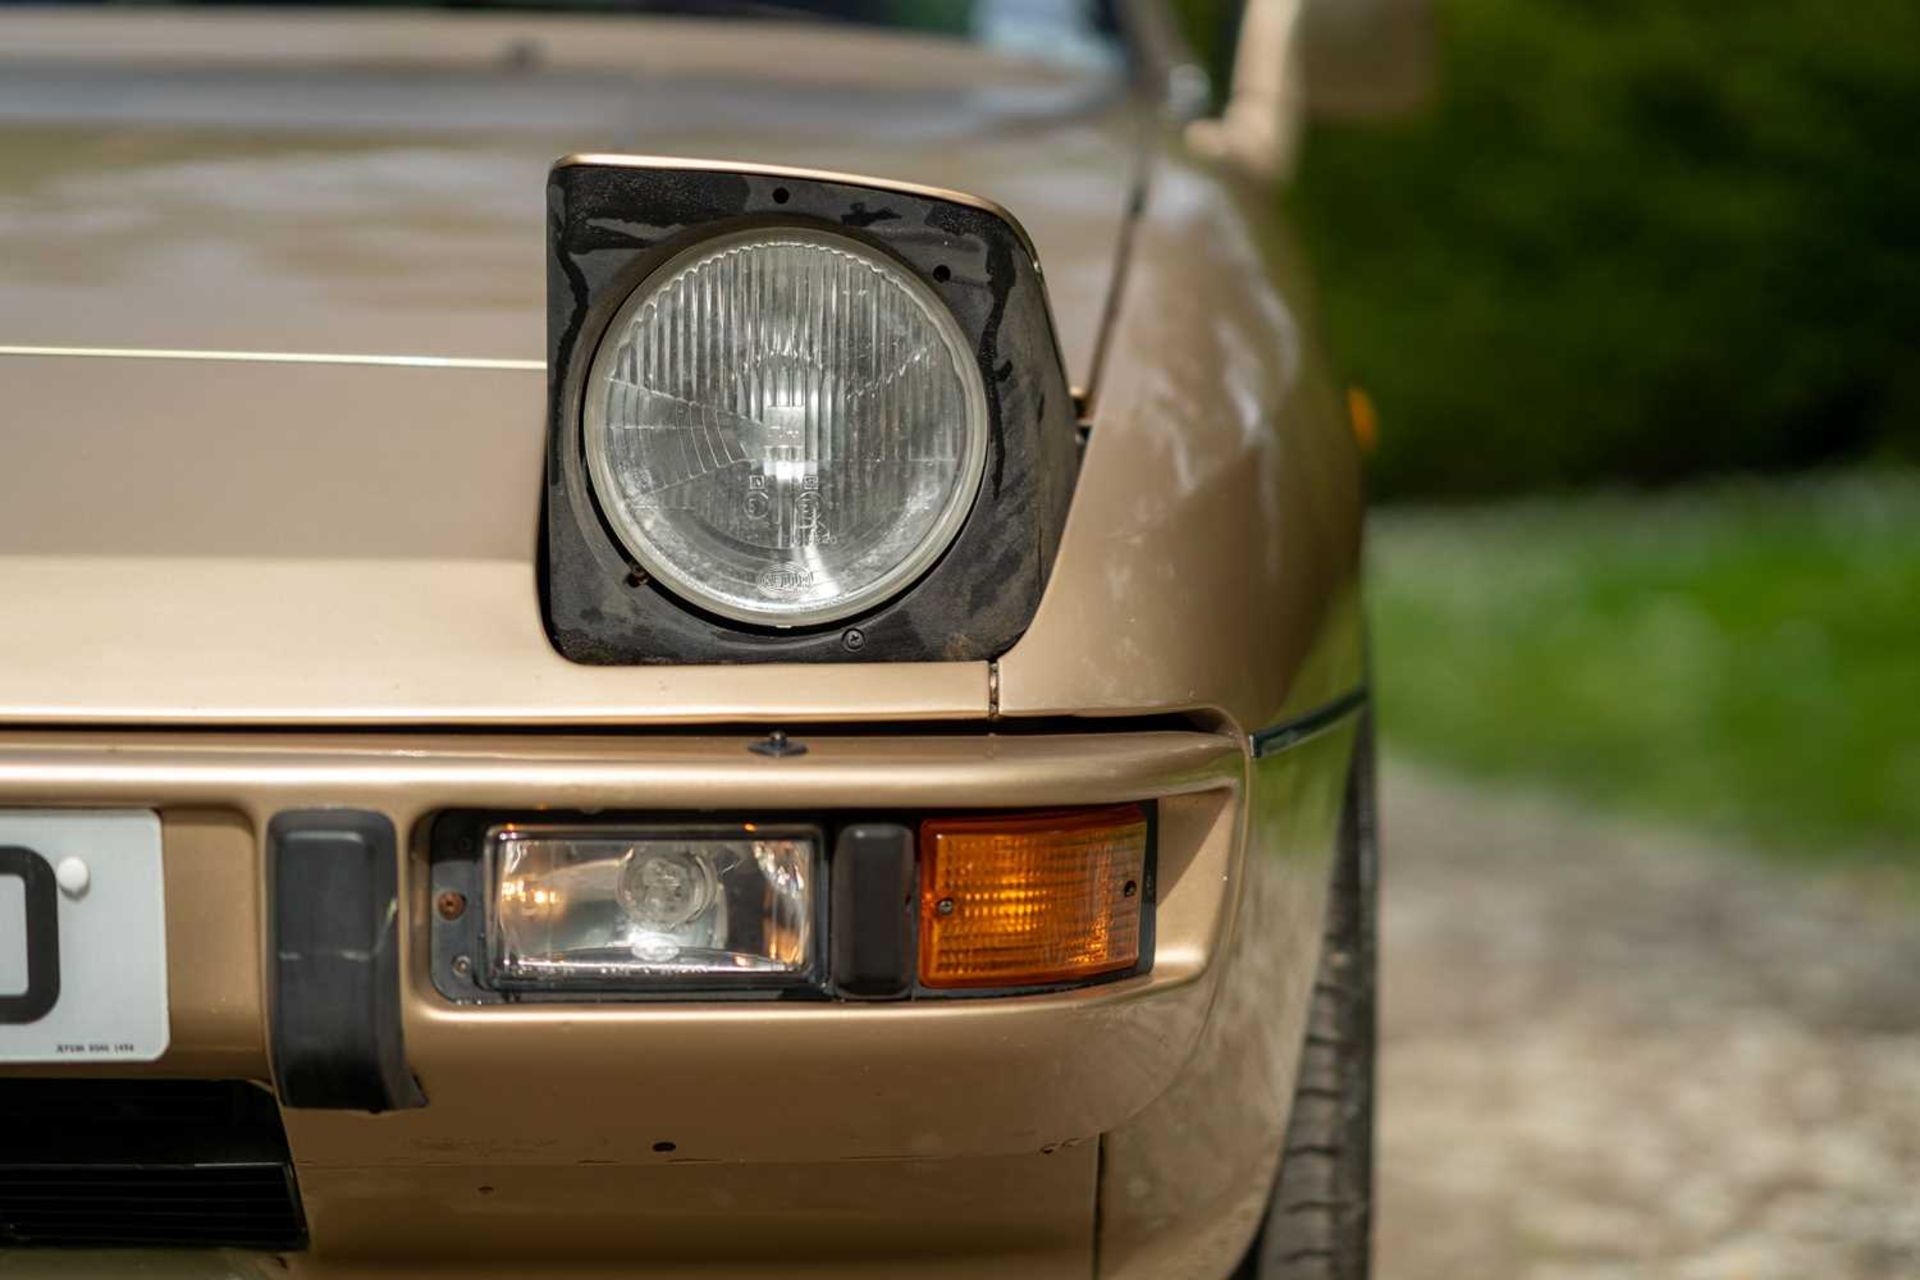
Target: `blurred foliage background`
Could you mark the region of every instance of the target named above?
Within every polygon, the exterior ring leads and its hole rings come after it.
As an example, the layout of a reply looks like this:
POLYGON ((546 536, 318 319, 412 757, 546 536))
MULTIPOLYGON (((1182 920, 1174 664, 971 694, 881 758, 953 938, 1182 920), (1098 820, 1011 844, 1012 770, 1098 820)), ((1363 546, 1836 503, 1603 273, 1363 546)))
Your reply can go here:
MULTIPOLYGON (((1667 483, 1729 470, 1778 472, 1860 458, 1920 458, 1920 166, 1911 159, 1920 111, 1920 5, 1910 0, 1438 0, 1440 90, 1428 109, 1394 120, 1320 124, 1311 131, 1288 205, 1318 257, 1326 321, 1335 350, 1395 428, 1381 448, 1374 482, 1381 497, 1459 499, 1609 481, 1667 483)), ((1235 0, 1180 0, 1224 86, 1235 0)))
POLYGON ((1890 470, 1817 475, 1789 484, 1731 480, 1649 496, 1619 493, 1514 501, 1472 508, 1389 508, 1376 513, 1371 535, 1371 597, 1382 720, 1391 745, 1481 776, 1543 782, 1584 802, 1717 827, 1760 849, 1860 862, 1889 858, 1920 869, 1920 475, 1890 470))
MULTIPOLYGON (((1482 775, 1536 782, 1590 801, 1718 827, 1759 848, 1920 860, 1920 478, 1920 166, 1911 158, 1920 117, 1920 5, 1910 0, 1438 0, 1438 88, 1420 110, 1388 119, 1313 121, 1284 203, 1316 262, 1323 321, 1344 375, 1369 390, 1380 412, 1371 585, 1383 726, 1389 745, 1482 775)), ((1176 0, 1193 42, 1226 85, 1238 0, 1176 0)))

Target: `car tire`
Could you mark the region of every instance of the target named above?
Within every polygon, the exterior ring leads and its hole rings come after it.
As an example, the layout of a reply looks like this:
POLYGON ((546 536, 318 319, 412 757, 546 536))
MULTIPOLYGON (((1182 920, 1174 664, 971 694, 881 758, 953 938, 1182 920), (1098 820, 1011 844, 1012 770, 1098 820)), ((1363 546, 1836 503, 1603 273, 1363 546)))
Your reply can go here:
POLYGON ((1321 955, 1279 1173, 1264 1224, 1235 1280, 1365 1280, 1370 1275, 1376 1038, 1377 847, 1374 799, 1374 753, 1370 724, 1363 721, 1349 781, 1321 955))

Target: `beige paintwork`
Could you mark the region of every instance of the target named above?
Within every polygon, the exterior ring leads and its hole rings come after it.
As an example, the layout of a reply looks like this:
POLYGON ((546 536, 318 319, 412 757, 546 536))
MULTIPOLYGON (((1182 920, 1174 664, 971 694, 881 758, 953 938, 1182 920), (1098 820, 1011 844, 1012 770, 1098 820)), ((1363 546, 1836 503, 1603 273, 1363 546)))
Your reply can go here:
POLYGON ((551 648, 540 617, 536 566, 543 423, 541 375, 374 367, 332 368, 229 363, 0 357, 0 406, 40 405, 60 429, 9 432, 0 483, 0 596, 36 602, 0 632, 0 718, 21 722, 278 723, 627 723, 662 720, 979 718, 988 708, 986 664, 844 668, 593 668, 568 663, 551 648), (223 439, 217 465, 178 457, 179 423, 200 423, 205 453, 223 439), (405 429, 385 412, 412 406, 421 410, 416 429, 405 429))
MULTIPOLYGON (((17 606, 0 632, 0 805, 150 806, 163 813, 174 1038, 153 1073, 268 1078, 260 833, 280 809, 341 804, 386 812, 409 841, 403 868, 406 1048, 431 1105, 395 1115, 286 1112, 313 1247, 286 1260, 181 1254, 153 1264, 178 1277, 654 1276, 936 1276, 1221 1276, 1251 1238, 1278 1156, 1356 720, 1257 759, 1252 734, 1320 709, 1364 684, 1357 454, 1313 344, 1301 271, 1242 178, 1196 159, 1118 79, 910 38, 808 27, 444 15, 171 15, 0 10, 0 592, 17 606), (1053 577, 1030 631, 996 664, 590 669, 557 658, 539 620, 537 544, 544 408, 541 187, 552 159, 592 148, 815 166, 953 188, 1007 205, 1030 231, 1046 274, 1070 375, 1089 389, 1089 445, 1053 577), (1160 930, 1151 974, 1074 994, 890 1006, 647 1005, 455 1007, 436 994, 423 967, 425 820, 446 807, 917 809, 1042 806, 1159 799, 1160 930), (806 756, 769 761, 744 747, 776 721, 808 742, 806 756), (110 113, 86 77, 115 77, 142 119, 110 113)), ((114 1275, 124 1258, 0 1253, 0 1275, 114 1275)))
POLYGON ((544 410, 543 175, 558 155, 601 147, 847 169, 960 189, 1016 207, 1043 259, 1070 371, 1090 372, 1133 176, 1137 113, 1114 78, 989 57, 948 42, 782 27, 750 37, 736 24, 384 15, 166 15, 10 9, 0 16, 0 389, 7 435, 0 475, 0 596, 37 601, 28 621, 0 635, 0 720, 201 723, 569 723, 755 719, 978 718, 990 711, 987 667, 607 670, 576 667, 554 655, 538 621, 535 568, 544 410), (455 358, 516 362, 502 369, 7 354, 45 347, 455 358), (546 51, 532 71, 491 66, 530 39, 546 51), (108 114, 88 93, 104 75, 130 98, 108 114), (824 77, 819 49, 858 50, 824 77))
POLYGON ((1319 948, 1328 876, 1355 732, 1351 718, 1285 752, 1253 762, 1246 843, 1231 930, 1218 961, 1225 974, 1192 1055, 1172 1087, 1105 1138, 1100 1221, 1101 1276, 1138 1280, 1180 1276, 1222 1276, 1232 1271, 1265 1213, 1268 1192, 1277 1173, 1319 948))
POLYGON ((290 1111, 286 1117, 316 1246, 296 1269, 324 1276, 370 1252, 384 1258, 514 1262, 605 1259, 644 1248, 649 1263, 696 1256, 711 1243, 709 1212, 728 1203, 732 1231, 831 1256, 965 1250, 979 1267, 998 1254, 1047 1275, 1055 1251, 1084 1273, 1097 1140, 1172 1084, 1214 999, 1240 820, 1245 758, 1231 737, 1190 733, 913 737, 809 736, 807 756, 773 761, 747 752, 747 738, 256 737, 44 733, 0 736, 0 804, 162 805, 171 904, 173 1043, 155 1073, 265 1075, 259 871, 249 847, 275 811, 325 803, 379 809, 415 838, 404 872, 407 1049, 430 1106, 386 1116, 290 1111), (425 932, 424 820, 454 806, 703 807, 969 806, 1044 806, 1158 798, 1161 803, 1159 942, 1150 976, 1069 995, 879 1007, 721 1005, 456 1008, 435 994, 410 941, 425 932), (220 946, 180 945, 213 918, 220 946), (755 1185, 777 1192, 756 1220, 755 1185), (813 1215, 799 1238, 785 1222, 802 1210, 813 1215))
MULTIPOLYGON (((1277 1151, 1351 731, 1351 723, 1252 766, 1252 815, 1241 800, 1249 766, 1231 737, 1188 733, 809 738, 807 756, 773 761, 748 754, 744 738, 305 737, 31 732, 0 736, 0 804, 163 807, 169 894, 174 1043, 153 1073, 265 1077, 258 835, 273 812, 325 802, 376 808, 415 835, 404 872, 407 1052, 431 1105, 384 1117, 298 1110, 286 1114, 315 1245, 291 1260, 296 1275, 387 1275, 375 1267, 459 1266, 464 1274, 516 1274, 536 1260, 556 1276, 630 1257, 633 1277, 712 1251, 715 1210, 726 1207, 729 1239, 885 1274, 1086 1274, 1095 1151, 1105 1143, 1100 1249, 1122 1275, 1188 1274, 1169 1260, 1229 1255, 1250 1233, 1277 1151), (1152 975, 1075 995, 885 1008, 715 1006, 459 1009, 435 995, 412 944, 425 930, 423 821, 458 806, 970 806, 1043 805, 1159 798, 1162 812, 1160 936, 1152 975)), ((758 1275, 750 1248, 715 1275, 758 1275)))
POLYGON ((1314 0, 1247 0, 1240 14, 1229 97, 1218 119, 1195 120, 1187 127, 1187 139, 1196 151, 1240 166, 1262 180, 1271 182, 1290 171, 1297 153, 1301 103, 1305 95, 1296 38, 1303 14, 1314 0))
POLYGON ((1359 458, 1303 315, 1304 277, 1280 233, 1249 217, 1244 189, 1171 153, 1154 166, 1092 411, 1088 448, 1053 576, 1032 627, 998 665, 1002 715, 1114 714, 1178 708, 1216 711, 1247 731, 1312 710, 1360 685, 1365 676, 1357 591, 1361 505, 1359 458))
POLYGON ((544 176, 554 159, 574 152, 637 152, 844 170, 972 192, 1014 208, 1041 248, 1073 378, 1085 380, 1127 205, 1138 119, 1117 76, 991 56, 950 41, 835 27, 462 14, 205 12, 193 15, 9 8, 0 17, 0 224, 9 249, 0 269, 0 345, 368 353, 545 360, 544 176), (530 66, 515 62, 529 46, 541 51, 530 66))

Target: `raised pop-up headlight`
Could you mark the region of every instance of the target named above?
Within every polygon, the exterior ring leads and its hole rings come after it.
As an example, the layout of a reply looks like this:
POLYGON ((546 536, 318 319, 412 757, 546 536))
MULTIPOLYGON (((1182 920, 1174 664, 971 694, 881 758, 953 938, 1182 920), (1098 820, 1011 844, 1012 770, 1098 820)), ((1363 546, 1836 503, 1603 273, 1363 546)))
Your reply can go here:
POLYGON ((485 854, 491 880, 488 939, 490 981, 500 987, 596 990, 710 979, 763 983, 810 975, 816 946, 814 923, 820 840, 815 828, 738 826, 616 829, 502 826, 487 832, 485 854))
POLYGON ((556 652, 590 665, 933 662, 982 662, 1006 653, 1033 621, 1061 540, 1081 452, 1077 415, 1033 243, 1010 213, 981 198, 870 177, 654 157, 586 155, 559 160, 547 182, 548 402, 542 620, 556 652))
POLYGON ((663 586, 703 610, 739 621, 783 628, 845 619, 899 593, 929 568, 956 537, 979 487, 987 451, 988 411, 978 365, 950 311, 912 271, 848 237, 811 229, 774 228, 727 235, 697 243, 650 274, 619 308, 596 354, 584 393, 585 452, 597 500, 629 554, 663 586))

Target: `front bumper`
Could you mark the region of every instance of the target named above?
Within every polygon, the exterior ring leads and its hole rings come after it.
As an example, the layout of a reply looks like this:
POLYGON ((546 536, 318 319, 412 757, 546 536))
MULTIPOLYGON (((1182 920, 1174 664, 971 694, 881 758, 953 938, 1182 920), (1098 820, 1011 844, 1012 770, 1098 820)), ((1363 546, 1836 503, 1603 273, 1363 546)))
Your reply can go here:
POLYGON ((290 1264, 315 1274, 429 1266, 614 1266, 623 1274, 725 1259, 743 1266, 800 1253, 900 1274, 899 1258, 1019 1256, 1024 1273, 1087 1273, 1099 1137, 1139 1112, 1175 1082, 1207 1016, 1241 834, 1245 752, 1225 735, 1162 731, 1076 734, 805 735, 806 755, 773 759, 748 752, 748 736, 17 733, 0 736, 0 805, 155 808, 163 817, 172 1045, 144 1074, 269 1080, 261 840, 274 814, 337 805, 385 813, 401 834, 402 1012, 408 1061, 429 1104, 385 1115, 288 1109, 284 1116, 312 1244, 290 1264), (445 809, 710 810, 963 809, 1140 802, 1159 802, 1157 940, 1149 973, 1072 993, 891 1005, 715 1003, 469 1007, 445 1001, 426 973, 428 826, 445 809))

